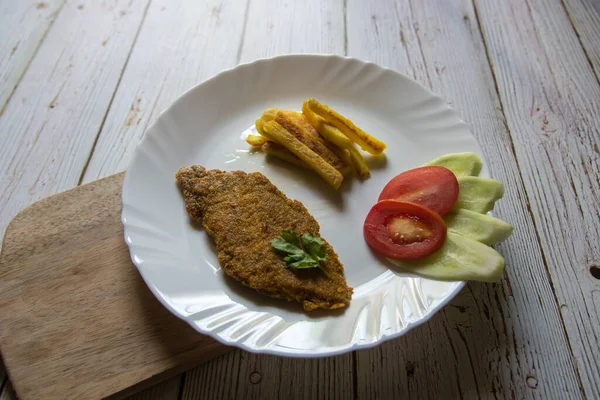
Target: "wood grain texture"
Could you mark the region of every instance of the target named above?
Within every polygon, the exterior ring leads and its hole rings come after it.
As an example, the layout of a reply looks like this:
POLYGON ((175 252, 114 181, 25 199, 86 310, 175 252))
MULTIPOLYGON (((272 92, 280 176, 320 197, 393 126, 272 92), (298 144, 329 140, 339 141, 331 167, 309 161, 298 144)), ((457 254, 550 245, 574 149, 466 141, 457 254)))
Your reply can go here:
MULTIPOLYGON (((0 132, 0 169, 2 177, 0 184, 2 210, 0 214, 0 231, 4 231, 9 220, 23 207, 37 199, 77 184, 96 134, 94 124, 98 127, 103 115, 102 103, 107 105, 120 72, 119 61, 123 62, 128 52, 127 43, 131 44, 145 6, 139 1, 140 9, 133 8, 124 1, 93 4, 86 10, 86 3, 71 1, 63 8, 64 1, 46 1, 3 2, 0 30, 4 39, 1 48, 0 71, 0 132), (60 9, 57 24, 48 29, 60 9), (109 38, 116 39, 111 45, 106 45, 109 38), (4 106, 9 96, 13 101, 4 106), (20 78, 22 84, 14 90, 20 78), (108 59, 112 64, 106 67, 108 59), (89 134, 82 132, 89 128, 89 134), (119 22, 126 24, 118 27, 119 22)), ((10 385, 6 384, 1 395, 10 396, 10 385)))
POLYGON ((20 1, 5 1, 0 6, 1 19, 0 28, 0 74, 0 116, 2 113, 5 105, 15 88, 53 21, 57 12, 66 0, 50 0, 46 1, 32 0, 22 0, 20 1))
POLYGON ((593 68, 598 81, 600 82, 600 1, 596 0, 563 0, 564 5, 581 43, 583 47, 587 57, 593 68))
POLYGON ((4 231, 9 220, 28 204, 43 197, 77 185, 93 145, 145 11, 143 2, 129 2, 125 0, 87 3, 80 7, 81 3, 69 0, 62 8, 0 118, 0 169, 2 176, 0 183, 0 231, 4 231))
POLYGON ((282 54, 295 53, 311 53, 344 54, 344 5, 343 0, 324 1, 313 0, 303 1, 285 0, 281 1, 259 0, 250 0, 245 32, 240 53, 240 62, 247 62, 260 58, 271 57, 282 54))
POLYGON ((144 22, 106 119, 83 180, 88 182, 126 169, 135 148, 147 128, 163 110, 188 89, 223 70, 233 67, 236 63, 239 44, 241 39, 245 14, 245 2, 224 2, 220 0, 199 1, 181 0, 177 1, 160 0, 151 2, 144 22))
MULTIPOLYGON (((487 0, 461 0, 281 1, 250 0, 237 2, 176 0, 84 2, 68 1, 59 14, 61 0, 37 2, 13 1, 0 4, 0 32, 5 39, 0 45, 0 99, 11 97, 0 116, 0 229, 4 230, 11 217, 27 204, 56 191, 124 169, 145 129, 169 103, 191 86, 237 62, 292 52, 345 53, 405 72, 438 93, 462 114, 483 146, 492 175, 506 183, 507 192, 495 211, 515 226, 514 237, 498 248, 506 257, 508 271, 502 285, 471 284, 427 324, 381 347, 331 359, 299 360, 256 355, 237 350, 139 394, 140 398, 156 399, 193 398, 429 398, 600 398, 599 363, 600 357, 600 282, 589 275, 590 266, 600 265, 598 233, 599 145, 599 3, 595 0, 539 0, 498 2, 487 0), (17 44, 15 31, 24 40, 17 44)), ((38 358, 29 367, 43 377, 40 365, 52 351, 42 340, 21 346, 38 358)), ((75 367, 60 381, 66 389, 56 397, 77 396, 68 386, 75 367)), ((8 381, 0 392, 0 400, 16 398, 8 381)), ((59 297, 68 297, 57 281, 45 282, 59 297)), ((0 271, 0 300, 13 282, 3 278, 0 271)), ((134 361, 115 363, 109 375, 140 360, 133 354, 134 361)), ((156 338, 166 334, 148 321, 148 329, 156 338)), ((138 287, 150 304, 154 300, 142 282, 138 287)), ((146 381, 117 395, 122 396, 151 382, 146 381)), ((165 311, 165 318, 174 318, 159 304, 148 309, 165 311)), ((195 365, 193 357, 177 368, 195 365)), ((83 274, 100 280, 101 272, 83 274)), ((0 332, 12 329, 0 321, 0 332)), ((73 346, 67 354, 82 355, 73 346)), ((27 339, 11 336, 12 343, 27 339)), ((56 343, 68 346, 60 336, 56 343)))
POLYGON ((306 360, 269 356, 256 356, 250 353, 239 351, 234 351, 194 369, 186 373, 185 384, 181 400, 204 399, 355 399, 353 389, 353 368, 346 355, 331 358, 306 360))
POLYGON ((183 376, 179 375, 175 377, 160 383, 126 398, 126 400, 178 400, 182 378, 183 376))
POLYGON ((600 239, 598 229, 600 222, 600 121, 596 113, 600 108, 600 87, 562 4, 558 1, 475 1, 487 47, 488 54, 494 66, 494 74, 527 194, 523 199, 533 217, 544 254, 544 263, 550 275, 555 296, 558 303, 585 394, 591 399, 600 398, 600 311, 600 281, 591 275, 590 267, 600 264, 600 239))
MULTIPOLYGON (((170 313, 152 294, 131 262, 123 237, 123 229, 120 220, 122 173, 48 198, 34 204, 19 214, 8 227, 0 261, 0 348, 14 386, 21 399, 88 399, 103 398, 176 368, 188 368, 230 349, 202 335, 170 313)), ((169 394, 175 390, 169 385, 154 389, 169 394)))
POLYGON ((420 1, 376 1, 366 2, 349 0, 348 5, 348 55, 371 60, 406 73, 445 98, 467 121, 483 149, 492 175, 506 184, 506 194, 495 209, 498 215, 515 226, 514 235, 497 249, 506 257, 506 275, 502 285, 470 283, 454 301, 428 323, 399 339, 385 344, 373 350, 357 353, 358 398, 470 398, 474 397, 519 398, 576 398, 580 396, 579 383, 563 329, 563 325, 546 272, 531 216, 526 206, 524 184, 520 177, 486 55, 473 7, 469 2, 436 0, 420 1))
MULTIPOLYGON (((315 360, 278 358, 235 350, 234 352, 185 374, 183 392, 185 399, 204 398, 278 398, 301 399, 324 398, 353 398, 352 374, 353 368, 352 353, 334 358, 323 358, 315 360)), ((289 53, 320 52, 344 54, 344 13, 342 1, 320 2, 312 0, 307 2, 251 0, 240 56, 242 62, 289 53)))

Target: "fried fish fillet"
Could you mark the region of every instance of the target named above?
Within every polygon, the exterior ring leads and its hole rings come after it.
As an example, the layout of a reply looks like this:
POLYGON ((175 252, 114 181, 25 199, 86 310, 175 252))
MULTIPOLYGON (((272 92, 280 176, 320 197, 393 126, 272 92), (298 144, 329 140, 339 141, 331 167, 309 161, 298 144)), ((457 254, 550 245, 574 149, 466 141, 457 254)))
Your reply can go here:
POLYGON ((218 260, 225 273, 245 285, 264 295, 276 298, 300 302, 307 312, 318 308, 329 309, 341 308, 349 305, 353 289, 347 286, 343 273, 343 267, 331 245, 324 240, 328 258, 321 264, 331 278, 318 268, 293 271, 287 268, 284 262, 271 246, 271 240, 279 236, 287 229, 298 234, 309 233, 319 236, 320 226, 299 201, 290 200, 261 173, 247 173, 240 171, 226 172, 218 170, 207 170, 199 165, 180 168, 175 176, 183 191, 187 211, 191 218, 202 224, 206 230, 214 239, 218 253, 218 260))

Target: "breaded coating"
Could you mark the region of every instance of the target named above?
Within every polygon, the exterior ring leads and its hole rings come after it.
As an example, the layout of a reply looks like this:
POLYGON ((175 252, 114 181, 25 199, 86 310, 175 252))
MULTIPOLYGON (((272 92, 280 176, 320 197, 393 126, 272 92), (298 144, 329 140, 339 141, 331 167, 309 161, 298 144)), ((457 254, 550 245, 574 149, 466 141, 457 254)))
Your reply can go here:
POLYGON ((271 240, 279 236, 286 230, 295 232, 299 235, 306 233, 320 235, 319 224, 299 201, 290 200, 261 173, 247 173, 240 171, 225 172, 218 170, 207 170, 199 165, 179 168, 176 178, 182 188, 187 210, 191 218, 202 224, 215 241, 220 265, 225 273, 243 284, 271 297, 300 302, 307 312, 318 308, 333 309, 349 306, 353 290, 347 286, 343 273, 343 267, 332 247, 324 240, 327 251, 327 259, 322 264, 331 279, 318 268, 293 271, 287 268, 284 262, 271 246, 271 240))

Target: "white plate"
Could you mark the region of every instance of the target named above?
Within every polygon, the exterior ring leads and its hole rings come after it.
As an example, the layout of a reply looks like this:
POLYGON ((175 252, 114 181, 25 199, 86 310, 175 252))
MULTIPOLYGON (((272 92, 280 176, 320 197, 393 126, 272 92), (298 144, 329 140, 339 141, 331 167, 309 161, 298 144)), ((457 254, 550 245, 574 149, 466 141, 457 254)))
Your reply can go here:
POLYGON ((440 282, 400 272, 370 251, 363 238, 361 225, 384 185, 394 176, 445 153, 470 151, 483 155, 467 126, 441 99, 408 77, 370 63, 334 56, 310 55, 291 55, 258 61, 226 71, 188 91, 163 113, 138 145, 124 181, 122 219, 132 259, 152 292, 172 312, 197 330, 226 344, 261 353, 306 357, 331 355, 376 345, 384 340, 399 336, 429 318, 461 290, 464 282, 440 282), (347 282, 354 290, 351 305, 343 311, 305 313, 299 304, 264 297, 225 276, 220 268, 211 239, 188 218, 174 175, 179 167, 192 164, 226 170, 261 171, 289 197, 301 201, 320 223, 322 236, 332 244, 344 265, 347 282), (388 144, 385 162, 372 160, 372 178, 363 182, 355 178, 345 182, 339 194, 314 175, 266 158, 262 153, 250 151, 244 139, 266 107, 300 110, 302 100, 313 97, 351 118, 356 124, 388 144))

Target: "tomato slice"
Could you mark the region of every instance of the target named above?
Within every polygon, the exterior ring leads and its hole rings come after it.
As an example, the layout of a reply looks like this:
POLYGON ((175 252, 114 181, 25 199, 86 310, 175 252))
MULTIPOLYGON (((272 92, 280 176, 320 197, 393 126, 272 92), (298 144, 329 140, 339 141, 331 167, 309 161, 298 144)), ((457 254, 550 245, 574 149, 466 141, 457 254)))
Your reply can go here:
POLYGON ((389 181, 382 191, 379 197, 379 201, 388 199, 414 203, 418 204, 435 212, 442 216, 449 212, 454 206, 457 200, 459 191, 459 185, 456 177, 452 171, 447 168, 439 166, 430 166, 417 168, 403 172, 389 181))
POLYGON ((364 237, 369 246, 378 252, 390 258, 401 260, 414 260, 432 254, 442 246, 446 238, 446 226, 442 218, 435 212, 414 203, 391 200, 384 200, 374 205, 367 216, 363 227, 364 237))

